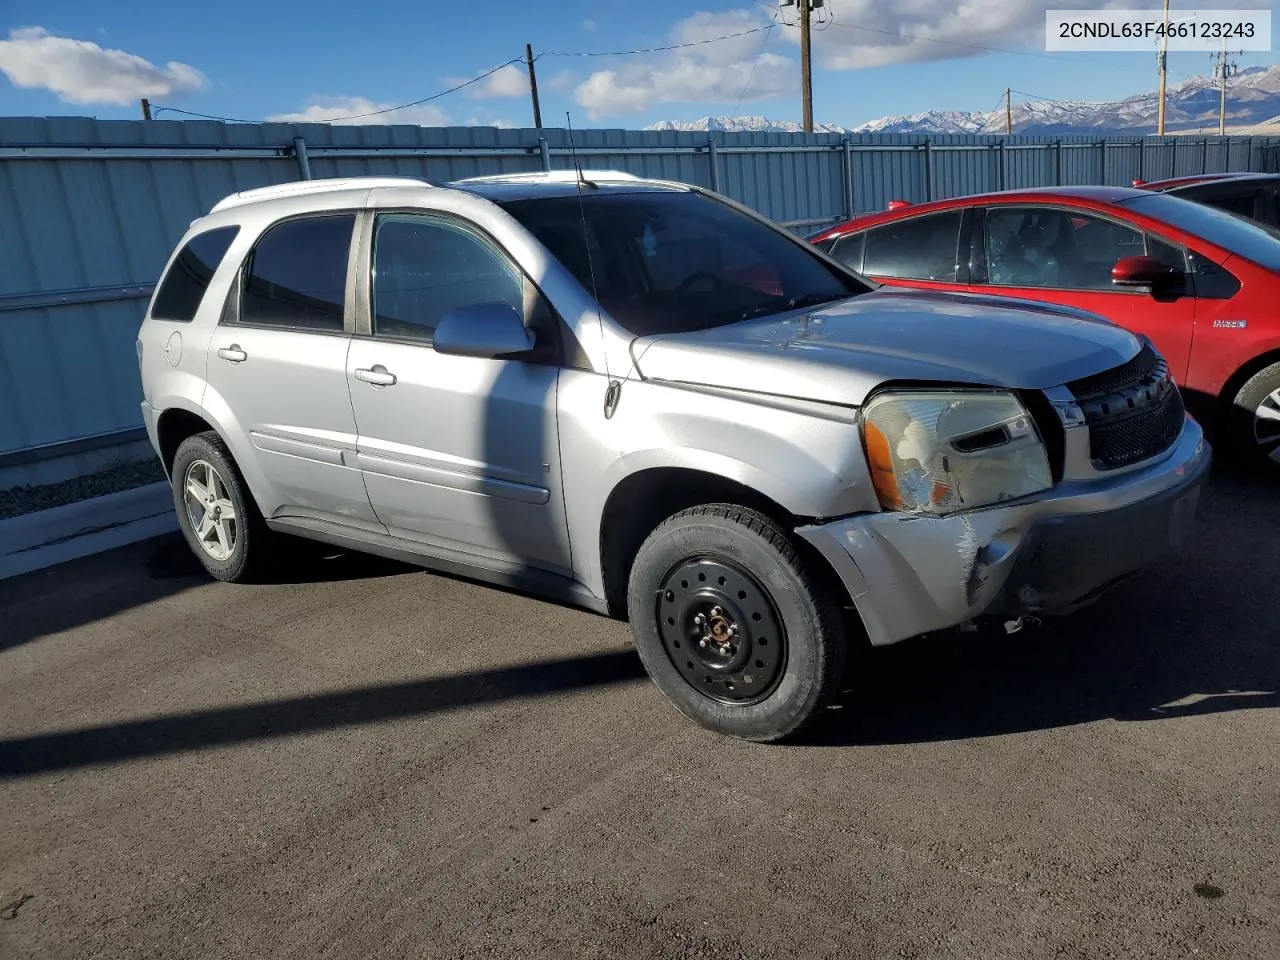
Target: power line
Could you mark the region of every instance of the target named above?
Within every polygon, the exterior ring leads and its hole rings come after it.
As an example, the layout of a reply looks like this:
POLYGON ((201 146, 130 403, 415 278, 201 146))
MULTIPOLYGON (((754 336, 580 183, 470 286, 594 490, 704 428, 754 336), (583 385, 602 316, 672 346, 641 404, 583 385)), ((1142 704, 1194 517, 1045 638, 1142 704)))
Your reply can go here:
MULTIPOLYGON (((479 75, 433 95, 406 103, 354 115, 336 117, 306 122, 329 123, 361 119, 385 114, 421 105, 436 100, 470 86, 483 80, 512 64, 524 62, 524 58, 518 57, 507 61, 479 75)), ((201 114, 177 108, 159 106, 153 108, 153 114, 163 112, 172 112, 205 119, 229 122, 248 123, 259 122, 233 118, 201 114)))
POLYGON ((663 52, 700 46, 770 31, 775 28, 776 22, 717 37, 663 46, 616 51, 551 52, 539 53, 538 58, 546 57, 594 57, 623 56, 663 52))
POLYGON ((734 117, 738 116, 744 98, 752 82, 762 54, 770 39, 772 30, 777 27, 777 18, 779 10, 776 9, 772 18, 773 22, 765 29, 763 38, 753 58, 752 65, 734 108, 734 117))

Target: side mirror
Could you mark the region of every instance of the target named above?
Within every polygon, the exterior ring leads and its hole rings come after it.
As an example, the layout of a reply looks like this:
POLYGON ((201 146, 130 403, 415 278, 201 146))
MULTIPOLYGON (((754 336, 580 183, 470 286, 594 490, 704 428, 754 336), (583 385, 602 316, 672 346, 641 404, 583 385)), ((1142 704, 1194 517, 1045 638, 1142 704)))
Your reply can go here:
POLYGON ((1142 255, 1122 258, 1112 267, 1112 283, 1118 286, 1139 287, 1149 287, 1155 290, 1164 290, 1176 286, 1184 281, 1185 273, 1149 256, 1142 255))
POLYGON ((481 303, 451 310, 442 317, 432 336, 432 345, 436 352, 449 355, 485 358, 513 357, 533 350, 536 342, 534 333, 525 326, 521 317, 513 307, 504 303, 481 303))

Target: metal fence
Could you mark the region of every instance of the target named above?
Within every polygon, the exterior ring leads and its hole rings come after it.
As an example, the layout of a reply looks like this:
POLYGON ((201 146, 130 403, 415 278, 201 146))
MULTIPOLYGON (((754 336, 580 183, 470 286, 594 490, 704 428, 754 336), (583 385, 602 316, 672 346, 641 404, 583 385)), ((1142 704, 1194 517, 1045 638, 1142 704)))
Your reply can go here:
MULTIPOLYGON (((7 486, 17 482, 12 468, 27 467, 32 478, 41 463, 141 438, 134 337, 146 300, 169 252, 191 221, 231 192, 290 180, 371 174, 425 177, 434 180, 571 166, 571 145, 566 130, 216 123, 201 121, 97 121, 79 118, 0 118, 0 411, 0 465, 7 486)), ((1060 184, 1114 184, 1208 171, 1277 169, 1280 137, 1148 138, 754 134, 588 130, 576 132, 573 146, 582 165, 701 184, 743 201, 800 233, 897 199, 919 201, 985 191, 1060 184)))

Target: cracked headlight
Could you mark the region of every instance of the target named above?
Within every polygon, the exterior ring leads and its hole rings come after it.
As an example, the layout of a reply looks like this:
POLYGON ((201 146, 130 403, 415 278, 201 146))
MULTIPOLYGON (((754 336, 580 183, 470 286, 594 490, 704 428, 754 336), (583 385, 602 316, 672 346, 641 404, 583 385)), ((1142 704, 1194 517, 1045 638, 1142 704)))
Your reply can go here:
POLYGON ((884 392, 867 403, 861 413, 865 448, 878 499, 885 509, 916 513, 942 514, 985 506, 1050 489, 1053 481, 1046 448, 1029 413, 1017 397, 1005 392, 972 390, 884 392))

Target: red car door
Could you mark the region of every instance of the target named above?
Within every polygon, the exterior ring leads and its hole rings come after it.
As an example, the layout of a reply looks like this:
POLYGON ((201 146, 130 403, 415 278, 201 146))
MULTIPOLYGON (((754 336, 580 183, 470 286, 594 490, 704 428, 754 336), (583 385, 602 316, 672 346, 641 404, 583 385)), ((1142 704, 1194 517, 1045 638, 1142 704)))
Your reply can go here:
POLYGON ((1190 284, 1175 292, 1154 294, 1147 288, 1125 288, 1112 285, 1111 269, 1120 258, 1147 254, 1186 271, 1184 252, 1122 221, 1092 212, 1055 205, 992 205, 975 225, 977 250, 975 275, 970 290, 1071 306, 1094 312, 1134 332, 1146 335, 1166 359, 1177 382, 1183 382, 1188 370, 1195 323, 1195 298, 1190 284))

